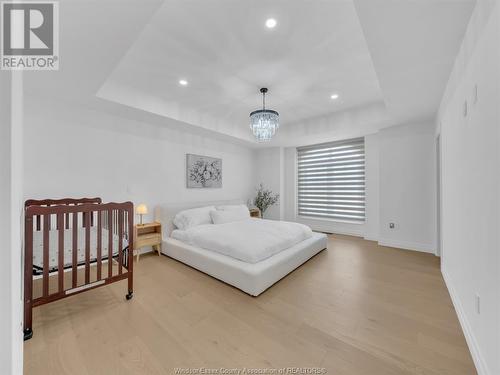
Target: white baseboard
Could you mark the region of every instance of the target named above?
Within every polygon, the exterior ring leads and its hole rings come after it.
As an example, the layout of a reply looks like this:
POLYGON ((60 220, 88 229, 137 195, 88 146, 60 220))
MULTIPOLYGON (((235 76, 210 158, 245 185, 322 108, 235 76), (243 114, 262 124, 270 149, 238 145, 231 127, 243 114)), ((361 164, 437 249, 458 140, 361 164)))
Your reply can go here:
POLYGON ((433 245, 413 242, 405 241, 400 241, 389 239, 380 238, 378 242, 380 246, 384 246, 397 248, 415 251, 424 252, 428 253, 435 254, 435 249, 433 245))
POLYGON ((456 312, 468 346, 477 371, 479 375, 492 375, 480 351, 472 329, 468 321, 463 308, 457 292, 454 288, 453 283, 449 275, 442 265, 441 270, 442 274, 456 312))
POLYGON ((379 238, 376 236, 365 235, 363 238, 366 240, 371 241, 378 242, 379 238))

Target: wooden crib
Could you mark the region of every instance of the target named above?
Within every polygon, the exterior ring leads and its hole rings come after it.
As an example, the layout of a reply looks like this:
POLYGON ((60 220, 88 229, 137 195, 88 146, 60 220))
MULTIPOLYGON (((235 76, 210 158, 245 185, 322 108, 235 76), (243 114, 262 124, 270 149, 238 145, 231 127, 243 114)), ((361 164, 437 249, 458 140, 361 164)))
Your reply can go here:
POLYGON ((24 340, 30 339, 33 335, 32 326, 32 308, 118 281, 128 279, 128 292, 125 299, 131 299, 133 295, 133 202, 103 204, 101 198, 81 198, 83 199, 35 200, 26 200, 25 205, 25 250, 24 273, 24 340))

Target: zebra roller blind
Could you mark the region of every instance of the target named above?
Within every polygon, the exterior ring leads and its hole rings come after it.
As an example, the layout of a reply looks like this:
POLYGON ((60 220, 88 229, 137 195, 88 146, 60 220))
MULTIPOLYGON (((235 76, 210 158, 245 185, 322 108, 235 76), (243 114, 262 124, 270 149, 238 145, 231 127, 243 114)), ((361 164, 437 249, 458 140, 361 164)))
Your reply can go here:
POLYGON ((347 140, 327 143, 297 148, 298 175, 298 215, 308 217, 361 222, 365 221, 365 161, 364 138, 358 138, 347 140))

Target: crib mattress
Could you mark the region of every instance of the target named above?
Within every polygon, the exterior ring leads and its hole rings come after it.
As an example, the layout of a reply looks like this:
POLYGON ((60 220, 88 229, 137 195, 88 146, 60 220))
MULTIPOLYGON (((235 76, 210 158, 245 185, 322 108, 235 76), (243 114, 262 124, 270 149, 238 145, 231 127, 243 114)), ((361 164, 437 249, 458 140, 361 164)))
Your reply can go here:
MULTIPOLYGON (((33 264, 34 268, 43 269, 43 231, 37 231, 33 233, 33 264)), ((59 245, 58 241, 59 231, 52 229, 49 233, 49 270, 58 269, 58 251, 59 245)), ((72 265, 73 253, 73 229, 66 229, 64 232, 64 268, 68 267, 72 265)), ((85 228, 79 228, 77 231, 77 264, 81 264, 85 262, 85 228)), ((97 227, 90 228, 90 262, 97 260, 97 227)), ((102 228, 102 238, 101 253, 102 259, 107 259, 109 255, 109 230, 102 228)), ((112 234, 112 256, 118 255, 119 251, 119 236, 116 234, 112 234)), ((128 246, 127 238, 123 238, 122 245, 122 250, 128 246)))

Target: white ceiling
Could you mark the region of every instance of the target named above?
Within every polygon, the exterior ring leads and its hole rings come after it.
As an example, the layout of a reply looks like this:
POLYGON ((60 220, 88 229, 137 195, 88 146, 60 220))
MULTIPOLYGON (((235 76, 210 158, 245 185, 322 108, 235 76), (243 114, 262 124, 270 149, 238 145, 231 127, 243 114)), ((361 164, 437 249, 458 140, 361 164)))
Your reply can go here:
POLYGON ((134 0, 64 0, 59 3, 60 15, 59 19, 60 29, 60 71, 24 71, 25 92, 43 99, 48 97, 57 100, 71 101, 80 103, 92 101, 100 87, 137 37, 164 0, 140 0, 140 4, 134 0))
POLYGON ((28 93, 45 98, 50 97, 63 101, 74 101, 103 109, 130 115, 131 110, 155 116, 155 123, 176 124, 255 145, 248 126, 248 113, 261 106, 260 87, 269 87, 268 106, 280 112, 282 128, 272 145, 294 145, 306 134, 319 134, 318 129, 333 136, 339 126, 353 133, 366 132, 368 120, 376 107, 373 129, 434 115, 436 111, 474 4, 473 0, 426 0, 412 1, 390 0, 272 0, 264 1, 230 0, 68 0, 61 4, 61 70, 57 72, 31 72, 26 75, 25 84, 28 93), (278 26, 270 31, 263 24, 268 17, 277 18, 278 26), (187 88, 177 85, 180 78, 189 80, 187 88), (332 101, 329 96, 335 92, 340 94, 340 100, 332 101))
POLYGON ((260 87, 268 87, 267 105, 280 112, 282 125, 300 120, 382 100, 378 82, 353 3, 349 1, 276 1, 220 0, 202 1, 168 0, 161 7, 108 79, 99 95, 111 100, 118 98, 124 101, 124 91, 129 91, 136 107, 137 92, 160 101, 163 115, 187 122, 198 121, 200 126, 206 125, 207 118, 216 119, 218 128, 231 130, 235 124, 249 135, 247 127, 249 112, 261 107, 260 87), (279 24, 275 29, 266 29, 265 20, 270 17, 276 18, 279 24), (186 88, 178 84, 179 78, 185 78, 190 82, 186 88), (329 97, 337 92, 342 96, 335 102, 329 97))
POLYGON ((405 122, 427 117, 436 113, 452 68, 453 63, 456 57, 475 3, 469 0, 424 0, 412 1, 390 0, 355 0, 356 9, 361 22, 381 87, 387 108, 394 121, 405 122))

